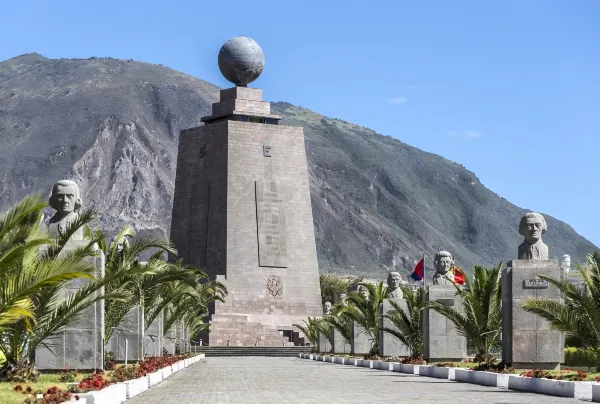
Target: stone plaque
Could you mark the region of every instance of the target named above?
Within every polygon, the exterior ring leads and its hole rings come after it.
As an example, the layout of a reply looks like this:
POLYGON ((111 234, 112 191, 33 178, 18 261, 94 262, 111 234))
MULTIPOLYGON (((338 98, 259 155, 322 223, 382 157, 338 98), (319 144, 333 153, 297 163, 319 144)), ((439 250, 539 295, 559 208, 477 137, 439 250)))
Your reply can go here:
POLYGON ((549 285, 549 284, 547 280, 539 279, 526 279, 524 280, 523 281, 523 288, 526 289, 547 289, 549 285))
POLYGON ((455 302, 456 301, 452 298, 448 298, 444 299, 438 299, 435 301, 439 303, 442 305, 449 307, 454 306, 455 302))
POLYGON ((259 266, 268 267, 279 267, 283 268, 287 267, 287 251, 284 202, 278 191, 278 186, 276 182, 255 182, 257 222, 259 261, 259 266))

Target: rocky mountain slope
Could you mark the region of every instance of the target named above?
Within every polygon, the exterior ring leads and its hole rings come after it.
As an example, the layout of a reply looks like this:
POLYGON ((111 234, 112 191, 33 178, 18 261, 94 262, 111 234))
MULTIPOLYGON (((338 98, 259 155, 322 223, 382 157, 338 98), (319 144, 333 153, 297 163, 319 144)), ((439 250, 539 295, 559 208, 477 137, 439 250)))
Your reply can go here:
MULTIPOLYGON (((129 222, 139 230, 168 234, 170 220, 179 130, 199 125, 201 117, 209 114, 211 102, 217 102, 219 87, 159 65, 107 58, 73 59, 48 59, 36 54, 26 54, 0 63, 0 140, 3 146, 0 161, 1 178, 0 207, 2 211, 27 194, 40 191, 47 194, 55 179, 72 178, 81 183, 85 204, 95 206, 101 213, 97 226, 110 232, 129 222)), ((379 276, 389 267, 410 269, 423 252, 427 254, 430 269, 432 255, 440 248, 456 253, 458 265, 468 268, 475 264, 488 265, 514 258, 521 239, 517 232, 518 220, 524 211, 483 186, 475 175, 460 165, 358 126, 285 103, 272 103, 272 110, 285 116, 283 124, 302 125, 305 130, 314 218, 320 267, 323 272, 356 273, 379 276)), ((544 237, 554 259, 567 252, 576 263, 596 247, 563 222, 546 215, 550 232, 544 237)))

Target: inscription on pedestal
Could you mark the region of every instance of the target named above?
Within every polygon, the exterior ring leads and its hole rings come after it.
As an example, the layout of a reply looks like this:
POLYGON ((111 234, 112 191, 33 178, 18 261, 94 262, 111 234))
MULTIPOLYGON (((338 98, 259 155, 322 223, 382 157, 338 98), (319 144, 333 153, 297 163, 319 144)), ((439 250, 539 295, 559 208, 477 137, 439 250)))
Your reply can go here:
POLYGON ((523 280, 523 288, 526 289, 547 289, 549 284, 547 280, 539 279, 527 279, 523 280))
POLYGON ((258 247, 259 255, 259 266, 270 267, 287 267, 287 251, 284 202, 281 196, 278 192, 278 186, 276 182, 255 182, 257 221, 258 247))
POLYGON ((438 299, 435 301, 439 303, 442 305, 449 307, 454 306, 455 302, 456 301, 452 298, 448 298, 444 299, 438 299))

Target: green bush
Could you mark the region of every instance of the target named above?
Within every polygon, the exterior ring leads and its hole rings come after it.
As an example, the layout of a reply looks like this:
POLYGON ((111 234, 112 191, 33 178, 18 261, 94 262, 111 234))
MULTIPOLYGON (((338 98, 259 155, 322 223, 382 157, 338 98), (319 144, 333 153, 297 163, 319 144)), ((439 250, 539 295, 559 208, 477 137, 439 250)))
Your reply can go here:
POLYGON ((565 361, 565 365, 568 366, 593 367, 597 367, 600 363, 597 356, 591 349, 587 348, 564 348, 565 361))

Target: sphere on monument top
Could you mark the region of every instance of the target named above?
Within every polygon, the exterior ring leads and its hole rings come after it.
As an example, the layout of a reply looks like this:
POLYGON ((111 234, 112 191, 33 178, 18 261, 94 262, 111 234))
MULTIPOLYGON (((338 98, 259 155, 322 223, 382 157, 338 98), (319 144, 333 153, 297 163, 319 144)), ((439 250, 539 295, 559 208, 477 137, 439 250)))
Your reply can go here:
POLYGON ((264 54, 262 49, 257 42, 250 38, 245 36, 237 36, 226 41, 220 50, 218 57, 218 63, 220 71, 227 80, 233 83, 237 86, 245 86, 258 78, 264 69, 264 54))

